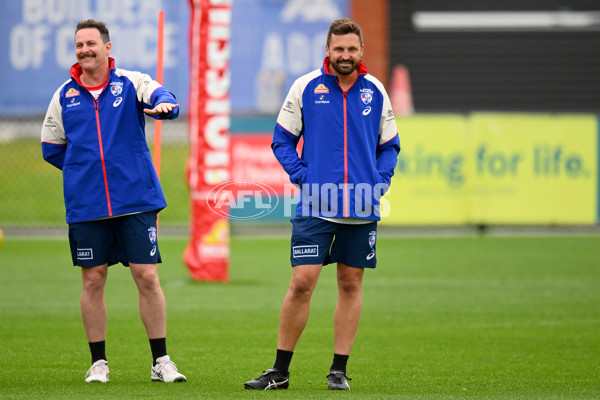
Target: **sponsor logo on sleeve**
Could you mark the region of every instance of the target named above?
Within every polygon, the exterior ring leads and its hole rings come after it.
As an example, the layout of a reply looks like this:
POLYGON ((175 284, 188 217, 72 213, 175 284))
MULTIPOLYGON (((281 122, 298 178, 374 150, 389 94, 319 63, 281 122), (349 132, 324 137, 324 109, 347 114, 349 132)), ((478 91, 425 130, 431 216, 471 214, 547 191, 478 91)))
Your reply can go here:
POLYGON ((291 114, 294 114, 293 108, 293 104, 291 101, 287 101, 282 108, 282 110, 291 114))
POLYGON ((56 128, 57 126, 57 125, 52 116, 48 116, 45 122, 44 126, 48 128, 56 128))
POLYGON ((387 112, 386 122, 389 122, 395 120, 395 118, 393 110, 389 109, 387 112))

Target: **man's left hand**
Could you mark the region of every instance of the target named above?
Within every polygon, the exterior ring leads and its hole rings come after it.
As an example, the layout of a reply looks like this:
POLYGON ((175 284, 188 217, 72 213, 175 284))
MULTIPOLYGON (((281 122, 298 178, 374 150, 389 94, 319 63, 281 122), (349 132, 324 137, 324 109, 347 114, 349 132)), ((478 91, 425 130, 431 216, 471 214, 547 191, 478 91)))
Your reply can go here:
POLYGON ((144 113, 151 115, 156 115, 169 113, 170 112, 175 108, 179 106, 179 104, 165 103, 158 103, 155 108, 151 109, 143 109, 144 113))

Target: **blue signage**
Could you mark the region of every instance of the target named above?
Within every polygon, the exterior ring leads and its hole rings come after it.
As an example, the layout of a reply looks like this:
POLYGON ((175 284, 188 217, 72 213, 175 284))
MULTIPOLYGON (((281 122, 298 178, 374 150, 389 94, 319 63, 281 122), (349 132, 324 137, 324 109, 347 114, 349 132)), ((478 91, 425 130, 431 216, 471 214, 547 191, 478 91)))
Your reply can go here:
POLYGON ((163 10, 165 14, 164 53, 164 86, 176 95, 184 111, 188 93, 188 33, 189 17, 188 0, 57 0, 53 1, 39 0, 0 1, 0 51, 2 62, 0 66, 0 116, 44 114, 55 90, 69 78, 69 69, 75 62, 74 33, 77 22, 91 18, 105 22, 110 32, 112 46, 111 57, 115 58, 117 67, 144 72, 156 79, 158 11, 163 10))
MULTIPOLYGON (((144 72, 156 78, 158 10, 165 10, 164 86, 175 93, 182 107, 182 112, 186 114, 189 80, 189 28, 190 11, 187 0, 12 0, 0 2, 0 53, 2 61, 0 65, 0 116, 29 115, 44 115, 53 92, 69 78, 69 69, 75 63, 74 32, 77 22, 90 18, 105 22, 109 29, 113 46, 111 56, 115 58, 117 67, 144 72)), ((231 39, 231 109, 233 114, 276 114, 295 78, 321 66, 325 53, 326 35, 329 25, 334 19, 348 15, 348 0, 234 0, 232 4, 231 39)))
POLYGON ((233 113, 244 114, 248 113, 277 114, 290 87, 296 78, 321 66, 325 55, 326 36, 330 23, 337 18, 348 16, 348 0, 250 0, 234 1, 232 10, 231 71, 231 85, 230 94, 233 113))

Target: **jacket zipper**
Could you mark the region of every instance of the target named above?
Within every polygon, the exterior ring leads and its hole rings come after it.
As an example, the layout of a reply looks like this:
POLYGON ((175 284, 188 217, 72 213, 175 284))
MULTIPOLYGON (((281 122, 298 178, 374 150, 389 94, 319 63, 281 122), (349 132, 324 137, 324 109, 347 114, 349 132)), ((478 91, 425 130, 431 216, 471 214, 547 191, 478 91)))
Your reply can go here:
POLYGON ((99 112, 98 107, 98 103, 97 99, 94 99, 95 112, 97 129, 99 146, 100 155, 104 181, 108 210, 108 216, 112 216, 111 204, 107 176, 105 163, 103 150, 102 139, 100 124, 99 112))
POLYGON ((349 217, 349 204, 348 181, 348 161, 347 124, 347 94, 345 91, 343 94, 343 107, 344 129, 344 188, 343 192, 344 194, 344 207, 344 217, 347 218, 349 217))

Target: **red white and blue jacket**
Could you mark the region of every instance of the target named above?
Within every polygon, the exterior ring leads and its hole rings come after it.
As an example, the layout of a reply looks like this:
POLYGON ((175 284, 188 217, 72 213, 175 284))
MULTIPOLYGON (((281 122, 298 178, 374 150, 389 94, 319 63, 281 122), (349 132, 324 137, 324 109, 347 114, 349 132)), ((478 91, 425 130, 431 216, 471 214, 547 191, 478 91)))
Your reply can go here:
POLYGON ((379 198, 387 191, 393 175, 400 146, 394 115, 389 98, 381 82, 367 72, 366 66, 361 62, 358 68, 359 76, 347 93, 341 89, 336 75, 329 73, 329 59, 325 58, 323 67, 298 78, 292 86, 279 113, 272 143, 272 149, 276 157, 290 177, 292 183, 302 188, 300 199, 296 209, 296 216, 307 216, 337 218, 353 218, 367 220, 380 220, 379 198), (298 157, 295 146, 303 136, 302 156, 298 157))
MULTIPOLYGON (((139 212, 157 210, 167 206, 149 151, 145 135, 145 117, 144 108, 153 108, 160 103, 177 103, 175 96, 145 74, 115 68, 114 60, 110 58, 110 72, 107 82, 96 101, 80 81, 81 67, 76 63, 70 70, 71 79, 64 83, 54 94, 47 111, 41 134, 43 158, 62 171, 67 224, 139 212)), ((160 115, 160 119, 175 119, 179 113, 179 106, 168 114, 160 115)))

